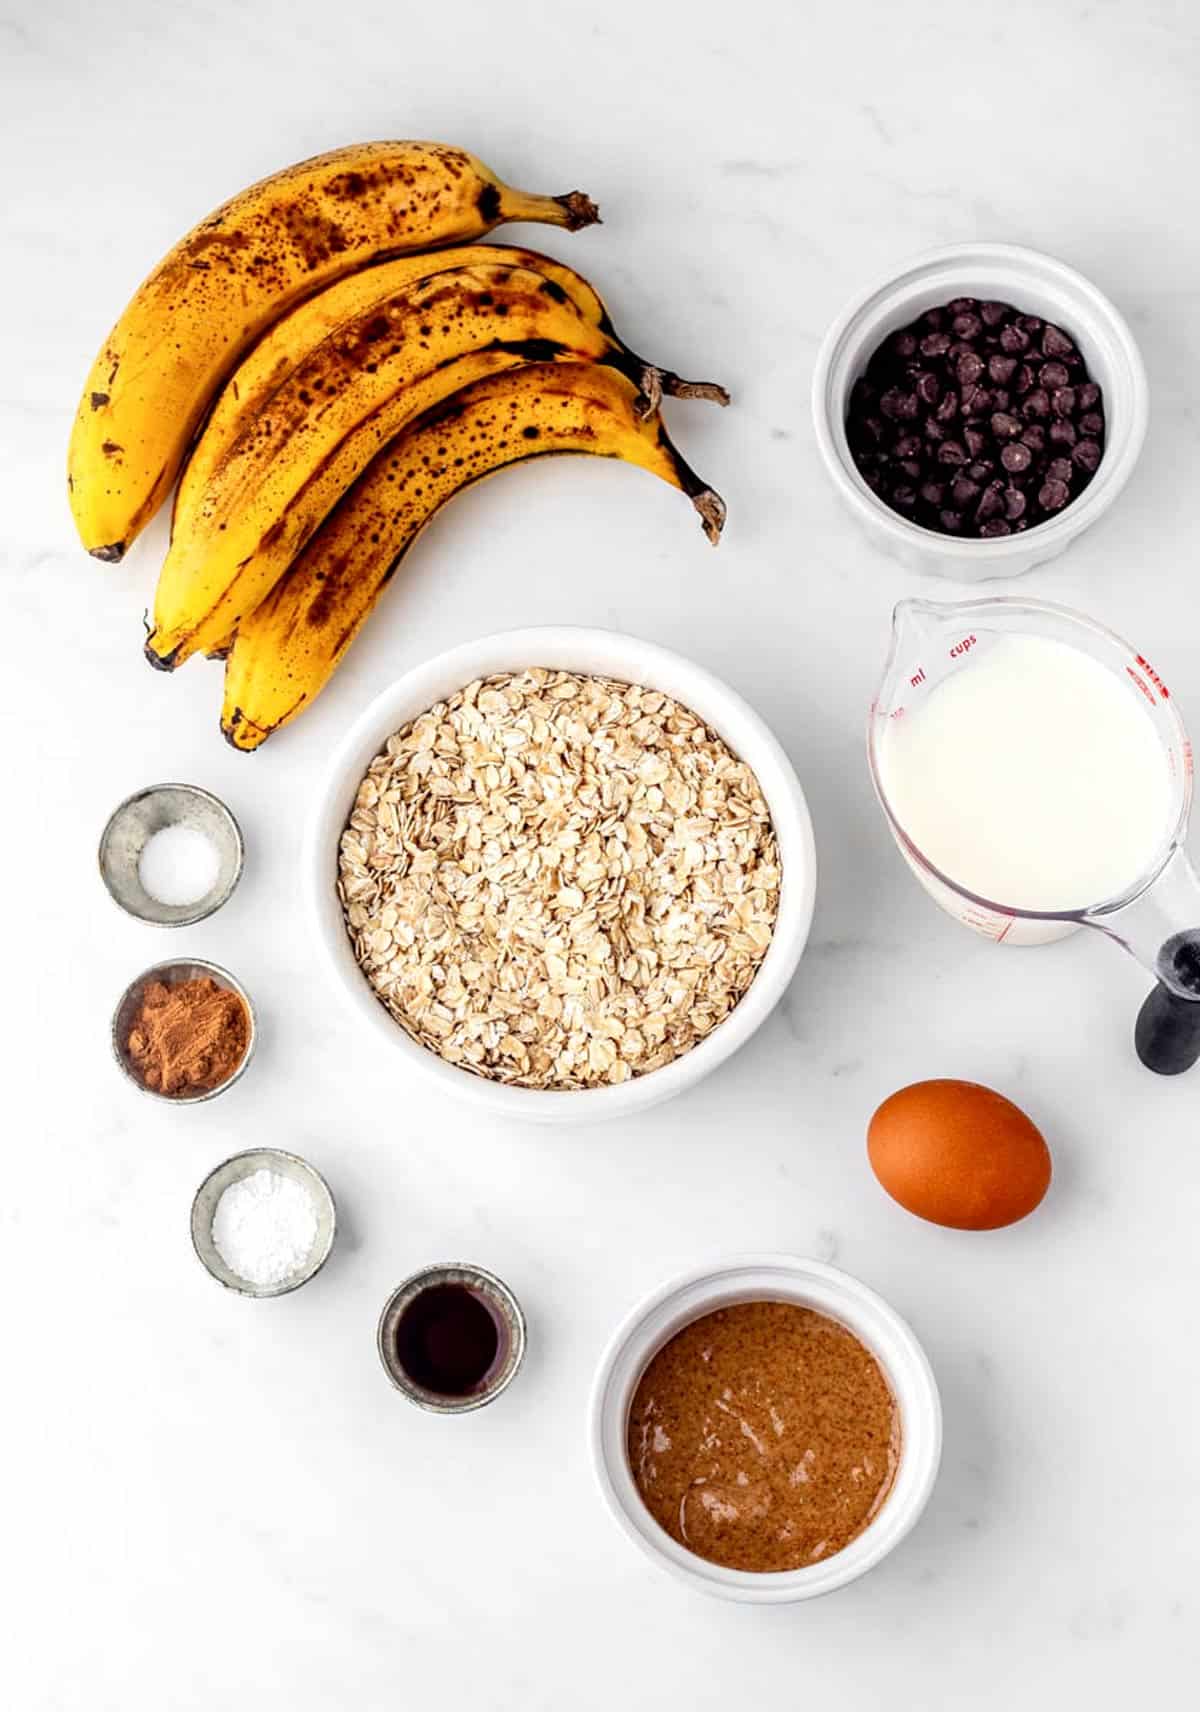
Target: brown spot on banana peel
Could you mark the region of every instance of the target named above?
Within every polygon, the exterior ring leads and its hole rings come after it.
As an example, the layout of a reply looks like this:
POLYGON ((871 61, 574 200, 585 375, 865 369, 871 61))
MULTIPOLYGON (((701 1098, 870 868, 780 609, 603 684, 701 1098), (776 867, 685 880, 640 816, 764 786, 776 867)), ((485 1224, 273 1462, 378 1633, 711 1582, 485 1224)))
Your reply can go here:
POLYGON ((108 404, 110 400, 110 395, 104 391, 93 390, 90 394, 90 401, 91 409, 95 411, 100 409, 108 404))
POLYGON ((106 563, 117 563, 122 559, 126 550, 126 543, 122 541, 89 549, 90 555, 106 563))

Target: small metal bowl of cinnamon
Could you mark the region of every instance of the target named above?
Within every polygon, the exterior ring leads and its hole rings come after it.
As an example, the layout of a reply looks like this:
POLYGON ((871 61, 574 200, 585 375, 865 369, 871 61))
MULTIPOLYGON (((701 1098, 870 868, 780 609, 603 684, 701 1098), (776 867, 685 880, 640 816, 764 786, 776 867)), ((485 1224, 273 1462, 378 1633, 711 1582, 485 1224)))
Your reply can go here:
POLYGON ((159 963, 142 972, 125 990, 113 1014, 111 1037, 114 1057, 126 1076, 139 1090, 175 1105, 198 1103, 221 1095, 241 1077, 253 1053, 256 1036, 255 1010, 245 989, 228 971, 208 961, 179 959, 159 963))

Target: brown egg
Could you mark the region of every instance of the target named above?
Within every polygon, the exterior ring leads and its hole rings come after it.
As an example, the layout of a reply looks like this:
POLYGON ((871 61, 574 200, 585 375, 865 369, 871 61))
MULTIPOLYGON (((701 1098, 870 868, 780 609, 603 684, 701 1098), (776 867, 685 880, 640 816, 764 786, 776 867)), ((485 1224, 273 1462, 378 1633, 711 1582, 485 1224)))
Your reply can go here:
POLYGON ((1031 1213, 1044 1196, 1051 1180, 1051 1158, 1043 1136, 1026 1115, 1009 1100, 982 1085, 958 1080, 930 1080, 901 1089, 884 1101, 870 1121, 867 1140, 870 1163, 882 1187, 902 1206, 919 1217, 944 1226, 973 1230, 992 1229, 1011 1224, 1031 1213))

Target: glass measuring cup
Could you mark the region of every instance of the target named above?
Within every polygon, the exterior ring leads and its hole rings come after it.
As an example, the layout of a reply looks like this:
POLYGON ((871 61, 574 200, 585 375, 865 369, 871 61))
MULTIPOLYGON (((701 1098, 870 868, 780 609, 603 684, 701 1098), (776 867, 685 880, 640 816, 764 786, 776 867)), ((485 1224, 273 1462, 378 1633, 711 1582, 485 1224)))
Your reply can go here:
POLYGON ((1146 659, 1114 633, 1084 615, 1051 603, 1003 598, 958 603, 905 600, 894 609, 891 648, 868 720, 868 756, 873 785, 896 843, 918 880, 942 908, 968 928, 998 943, 1027 946, 1048 943, 1086 926, 1098 929, 1124 947, 1157 977, 1158 984, 1140 1012, 1134 1040, 1143 1063, 1164 1074, 1188 1068, 1200 1055, 1200 883, 1184 849, 1192 792, 1193 763, 1190 741, 1167 686, 1146 659), (1139 697, 1165 753, 1171 799, 1163 839, 1146 869, 1117 897, 1080 900, 1070 908, 1039 912, 978 894, 940 870, 919 846, 888 799, 880 756, 888 724, 913 712, 952 674, 967 669, 1003 634, 1047 638, 1083 652, 1115 676, 1129 694, 1139 697))

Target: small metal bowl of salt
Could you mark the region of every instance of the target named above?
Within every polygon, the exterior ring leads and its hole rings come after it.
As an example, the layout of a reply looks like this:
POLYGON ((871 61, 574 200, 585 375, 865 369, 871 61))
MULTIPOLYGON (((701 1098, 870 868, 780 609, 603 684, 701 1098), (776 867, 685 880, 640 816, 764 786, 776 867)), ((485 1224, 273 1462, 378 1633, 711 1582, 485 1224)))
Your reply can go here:
POLYGON ((172 927, 190 925, 208 918, 227 901, 241 876, 245 849, 238 822, 223 802, 201 787, 176 782, 149 786, 128 797, 111 815, 99 843, 99 867, 106 889, 121 908, 135 918, 155 925, 172 927))
POLYGON ((198 1189, 191 1209, 191 1234, 194 1251, 211 1276, 228 1289, 252 1298, 269 1298, 289 1293, 309 1281, 321 1269, 333 1248, 337 1215, 332 1194, 323 1176, 302 1158, 280 1149, 253 1149, 234 1155, 213 1170, 198 1189))

